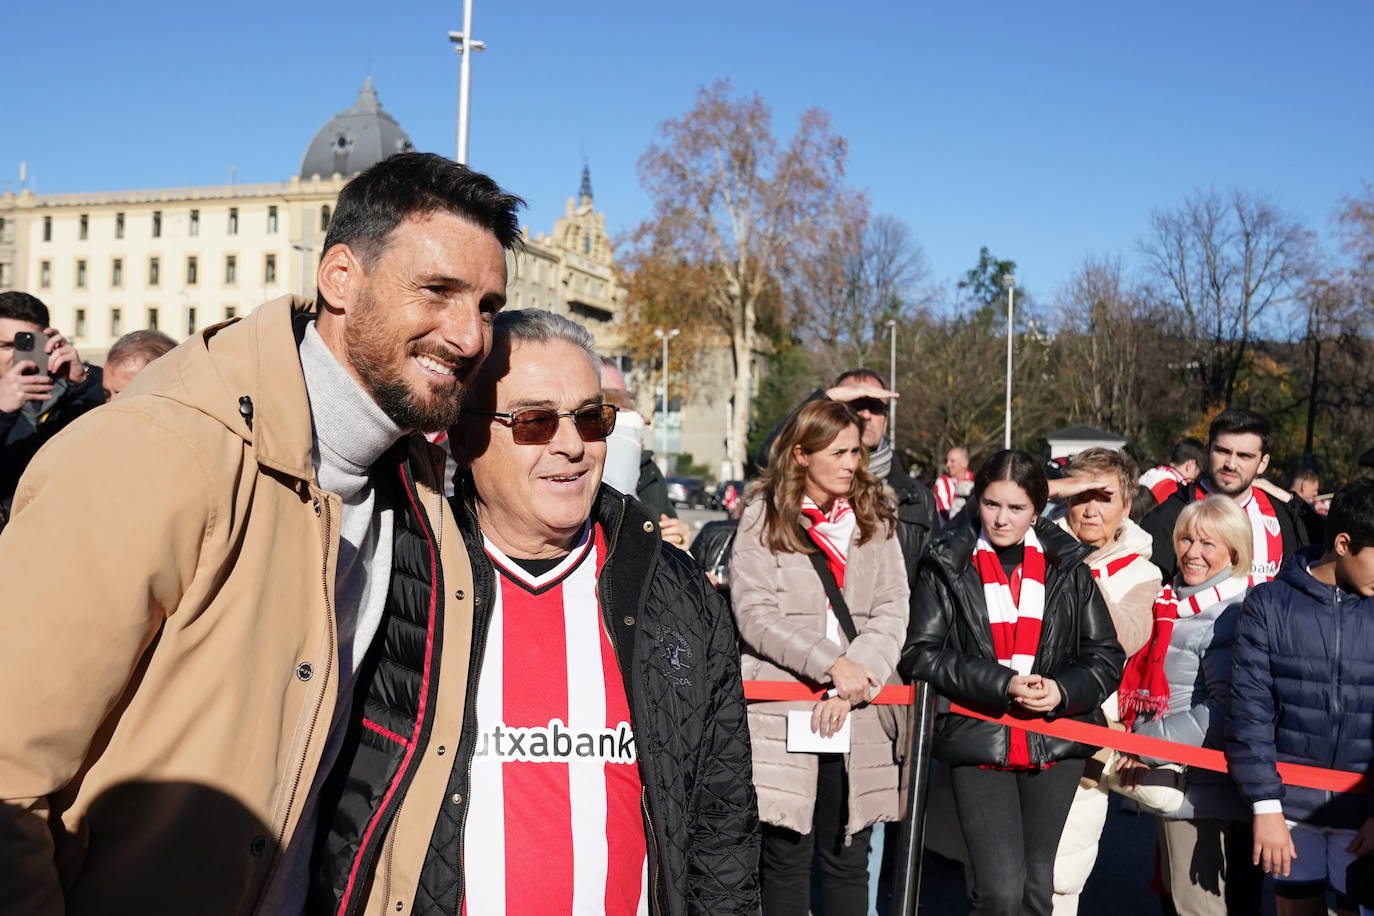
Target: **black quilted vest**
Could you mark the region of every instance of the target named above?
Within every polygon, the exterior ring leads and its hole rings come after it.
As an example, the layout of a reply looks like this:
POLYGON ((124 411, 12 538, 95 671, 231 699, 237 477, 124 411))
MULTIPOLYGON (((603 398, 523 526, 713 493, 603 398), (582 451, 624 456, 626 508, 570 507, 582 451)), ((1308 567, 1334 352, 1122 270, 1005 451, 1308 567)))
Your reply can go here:
POLYGON ((378 498, 394 509, 393 563, 383 619, 374 643, 359 673, 348 736, 321 799, 321 810, 336 812, 324 825, 316 849, 309 913, 314 914, 359 913, 366 899, 365 889, 389 825, 406 792, 433 724, 420 711, 435 709, 442 638, 442 575, 436 538, 421 507, 411 472, 400 450, 392 450, 379 465, 378 498))

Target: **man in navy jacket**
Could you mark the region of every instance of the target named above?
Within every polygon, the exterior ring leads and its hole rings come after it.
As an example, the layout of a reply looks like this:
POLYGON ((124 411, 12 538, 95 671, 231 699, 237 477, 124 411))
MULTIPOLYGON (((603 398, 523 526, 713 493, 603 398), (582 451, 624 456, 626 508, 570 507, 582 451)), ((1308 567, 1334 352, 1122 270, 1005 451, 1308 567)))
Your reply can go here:
POLYGON ((1244 604, 1232 657, 1230 705, 1226 723, 1226 755, 1232 776, 1254 811, 1254 861, 1276 878, 1280 916, 1324 915, 1327 884, 1344 894, 1346 869, 1357 857, 1374 855, 1374 796, 1283 785, 1276 768, 1279 761, 1364 773, 1374 761, 1374 479, 1359 479, 1337 492, 1328 515, 1326 545, 1292 555, 1276 581, 1256 587, 1244 604))

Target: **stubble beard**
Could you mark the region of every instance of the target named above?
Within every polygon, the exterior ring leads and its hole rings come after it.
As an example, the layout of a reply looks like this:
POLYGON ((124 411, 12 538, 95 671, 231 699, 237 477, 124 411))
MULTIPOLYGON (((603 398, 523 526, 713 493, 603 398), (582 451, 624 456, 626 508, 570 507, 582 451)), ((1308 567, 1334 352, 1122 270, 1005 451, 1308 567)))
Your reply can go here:
POLYGON ((382 319, 381 309, 369 290, 364 290, 344 329, 344 340, 349 359, 373 399, 396 425, 406 431, 433 432, 445 430, 457 423, 467 382, 473 368, 468 360, 458 360, 453 389, 442 393, 431 391, 428 399, 418 398, 403 378, 403 363, 413 355, 408 349, 396 362, 394 333, 382 319))

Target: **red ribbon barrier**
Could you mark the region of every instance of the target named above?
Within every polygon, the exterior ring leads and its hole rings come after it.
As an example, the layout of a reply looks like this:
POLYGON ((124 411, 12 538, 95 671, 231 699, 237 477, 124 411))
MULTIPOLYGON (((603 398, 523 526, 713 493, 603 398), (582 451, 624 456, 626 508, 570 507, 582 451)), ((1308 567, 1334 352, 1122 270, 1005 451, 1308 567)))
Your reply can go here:
MULTIPOLYGON (((1223 751, 1186 745, 1067 719, 1049 721, 1039 718, 1022 718, 1010 715, 992 716, 951 703, 952 713, 1094 746, 1111 748, 1126 753, 1222 772, 1229 772, 1223 751)), ((1280 762, 1277 769, 1284 784, 1338 792, 1367 792, 1368 780, 1365 774, 1280 762)), ((821 698, 825 691, 814 691, 801 684, 765 681, 744 681, 745 697, 747 701, 812 701, 821 698)), ((871 704, 909 705, 913 702, 914 688, 909 686, 885 686, 871 704)))

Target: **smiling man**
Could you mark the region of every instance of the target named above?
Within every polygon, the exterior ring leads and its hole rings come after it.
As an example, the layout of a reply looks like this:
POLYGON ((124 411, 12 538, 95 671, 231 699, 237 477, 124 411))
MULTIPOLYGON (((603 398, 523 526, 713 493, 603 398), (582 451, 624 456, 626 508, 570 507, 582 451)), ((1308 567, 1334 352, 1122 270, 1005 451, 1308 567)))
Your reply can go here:
MULTIPOLYGON (((454 423, 465 387, 490 349, 492 318, 505 302, 506 251, 519 243, 514 199, 486 177, 433 154, 399 154, 360 174, 341 191, 317 271, 318 304, 283 296, 239 320, 212 327, 147 367, 112 403, 83 417, 52 440, 18 484, 13 521, 0 538, 0 576, 34 584, 29 599, 0 604, 0 695, 13 699, 0 742, 0 878, 7 914, 302 912, 317 826, 336 796, 324 778, 344 747, 358 760, 346 735, 355 697, 394 696, 397 708, 365 711, 413 746, 462 724, 461 698, 436 697, 437 673, 446 662, 461 670, 467 658, 471 587, 466 552, 443 497, 444 454, 419 435, 454 423)), ((399 801, 396 785, 443 787, 448 759, 406 753, 369 757, 367 805, 349 812, 368 824, 368 840, 345 856, 359 886, 399 801)), ((399 849, 393 869, 404 871, 406 849, 399 849)))
POLYGON ((1217 494, 1231 498, 1245 510, 1251 523, 1253 542, 1252 585, 1268 581, 1277 576, 1284 558, 1308 543, 1306 531, 1279 488, 1265 489, 1257 483, 1270 462, 1271 428, 1268 417, 1250 410, 1231 408, 1218 415, 1211 423, 1205 457, 1206 468, 1194 485, 1179 488, 1166 500, 1146 515, 1141 524, 1154 540, 1153 562, 1160 568, 1167 582, 1177 573, 1177 561, 1172 545, 1173 527, 1183 507, 1194 500, 1217 494))
MULTIPOLYGON (((443 793, 407 795, 403 819, 393 831, 396 846, 428 850, 417 888, 392 885, 396 910, 440 914, 752 914, 758 912, 758 824, 737 646, 729 612, 689 556, 662 543, 657 524, 637 501, 601 485, 601 471, 617 411, 602 401, 598 358, 585 328, 544 310, 503 312, 495 320, 493 351, 466 397, 462 422, 450 433, 461 473, 453 502, 473 566, 474 650, 466 676, 467 709, 457 740, 435 751, 451 769, 443 793)), ((343 818, 330 848, 355 846, 362 825, 343 818)), ((349 811, 366 796, 351 774, 340 811, 349 811)), ((388 741, 364 725, 365 739, 388 741)), ((461 667, 444 676, 463 678, 461 667)))

